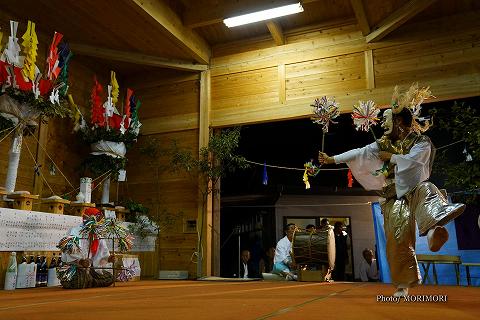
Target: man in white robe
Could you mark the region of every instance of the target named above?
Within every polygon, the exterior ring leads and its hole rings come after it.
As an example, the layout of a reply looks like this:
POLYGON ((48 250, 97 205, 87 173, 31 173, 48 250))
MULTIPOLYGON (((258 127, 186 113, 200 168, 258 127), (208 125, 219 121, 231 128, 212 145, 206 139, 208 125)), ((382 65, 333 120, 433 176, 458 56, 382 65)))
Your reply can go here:
POLYGON ((384 225, 387 242, 387 257, 390 267, 392 282, 397 288, 394 296, 403 296, 408 295, 408 288, 418 284, 421 278, 415 254, 415 221, 418 225, 420 236, 427 235, 430 250, 437 252, 448 239, 448 233, 443 225, 461 214, 466 206, 462 204, 450 204, 434 185, 427 181, 430 175, 435 150, 429 138, 423 135, 415 133, 412 129, 413 116, 409 108, 404 108, 397 113, 393 113, 392 123, 388 123, 388 111, 385 117, 387 121, 383 125, 386 130, 385 135, 377 141, 362 148, 351 150, 336 156, 330 157, 324 153, 319 152, 319 160, 320 164, 346 163, 359 183, 367 190, 378 190, 383 198, 380 202, 385 221, 384 225), (388 166, 384 174, 372 174, 384 165, 384 161, 388 166))

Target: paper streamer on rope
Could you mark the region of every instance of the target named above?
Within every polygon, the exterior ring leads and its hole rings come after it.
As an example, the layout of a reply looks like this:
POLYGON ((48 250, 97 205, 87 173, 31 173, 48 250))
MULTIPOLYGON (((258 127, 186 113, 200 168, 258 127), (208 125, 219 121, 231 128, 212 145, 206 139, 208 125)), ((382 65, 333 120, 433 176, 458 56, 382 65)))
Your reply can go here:
POLYGON ((264 185, 268 185, 268 177, 267 173, 266 160, 264 163, 263 171, 262 184, 264 185))
POLYGON ((320 167, 319 167, 314 164, 313 165, 313 161, 311 161, 304 164, 304 168, 305 168, 303 176, 303 182, 305 183, 305 187, 306 189, 310 189, 309 176, 315 177, 316 176, 317 176, 320 171, 320 167))

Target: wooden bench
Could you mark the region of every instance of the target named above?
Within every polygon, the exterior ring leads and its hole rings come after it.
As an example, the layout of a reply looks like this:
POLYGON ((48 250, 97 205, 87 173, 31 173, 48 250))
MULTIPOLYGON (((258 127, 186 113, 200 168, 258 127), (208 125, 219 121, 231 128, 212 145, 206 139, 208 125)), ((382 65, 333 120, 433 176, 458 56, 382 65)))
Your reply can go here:
POLYGON ((424 284, 429 278, 429 271, 430 265, 432 265, 434 281, 434 284, 438 284, 438 281, 435 264, 452 264, 455 266, 455 270, 457 283, 458 286, 460 283, 460 264, 462 264, 460 256, 443 255, 428 255, 418 254, 417 257, 417 261, 421 264, 424 271, 424 277, 421 284, 424 284))
POLYGON ((471 284, 470 267, 480 267, 480 263, 477 263, 465 262, 461 264, 464 266, 465 266, 467 279, 467 285, 470 286, 471 284))

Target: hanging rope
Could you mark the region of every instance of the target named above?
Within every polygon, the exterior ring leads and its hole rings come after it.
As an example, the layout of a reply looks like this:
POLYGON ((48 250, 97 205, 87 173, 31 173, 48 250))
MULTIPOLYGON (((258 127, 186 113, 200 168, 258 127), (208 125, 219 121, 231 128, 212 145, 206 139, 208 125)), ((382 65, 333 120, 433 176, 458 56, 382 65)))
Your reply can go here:
MULTIPOLYGON (((264 166, 272 168, 283 169, 290 170, 305 171, 305 168, 297 168, 287 167, 272 165, 267 164, 248 160, 244 160, 248 163, 254 164, 260 166, 264 166)), ((318 170, 323 171, 339 171, 348 170, 349 168, 347 167, 345 168, 330 168, 324 169, 326 168, 321 168, 318 170)), ((464 140, 459 140, 444 146, 436 148, 436 150, 440 150, 462 142, 464 142, 464 140)))
MULTIPOLYGON (((18 123, 15 127, 11 128, 11 129, 10 132, 8 132, 1 140, 0 138, 0 142, 1 142, 7 137, 18 127, 20 123, 18 123)), ((0 133, 1 133, 10 129, 10 128, 9 128, 2 130, 0 133)))
MULTIPOLYGON (((261 166, 265 166, 273 168, 284 169, 290 170, 305 171, 305 168, 296 168, 286 167, 271 165, 266 164, 252 161, 246 160, 247 163, 249 163, 261 166)), ((327 169, 319 169, 322 171, 335 171, 348 170, 348 168, 331 168, 327 169)))
POLYGON ((37 143, 40 147, 42 149, 53 164, 55 167, 61 174, 71 187, 74 188, 74 187, 70 181, 67 178, 56 164, 52 158, 51 158, 46 149, 39 141, 35 135, 33 135, 33 136, 37 142, 37 143))
POLYGON ((451 146, 459 143, 464 142, 464 140, 462 139, 444 146, 437 148, 436 149, 436 150, 440 150, 451 146))
MULTIPOLYGON (((64 197, 80 190, 80 187, 78 187, 74 189, 69 192, 62 194, 61 197, 64 197)), ((111 170, 109 170, 105 172, 96 178, 91 181, 94 182, 99 179, 106 175, 107 174, 111 172, 111 170)))
MULTIPOLYGON (((37 167, 38 173, 48 187, 52 193, 52 195, 55 195, 55 193, 45 178, 41 171, 41 169, 38 164, 35 158, 30 150, 29 146, 28 148, 28 143, 25 142, 24 145, 25 145, 27 150, 35 164, 36 169, 37 167)), ((36 171, 35 173, 37 173, 36 171)))

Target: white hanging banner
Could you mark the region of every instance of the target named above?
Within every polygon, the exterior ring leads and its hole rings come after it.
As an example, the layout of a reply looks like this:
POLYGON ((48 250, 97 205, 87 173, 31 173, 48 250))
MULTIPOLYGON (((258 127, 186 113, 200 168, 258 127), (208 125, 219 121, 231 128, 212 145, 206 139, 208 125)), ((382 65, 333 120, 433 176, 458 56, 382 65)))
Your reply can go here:
MULTIPOLYGON (((0 208, 0 251, 56 251, 60 250, 56 246, 72 227, 76 227, 82 223, 82 217, 66 215, 61 215, 41 212, 0 208)), ((156 236, 152 236, 142 239, 138 235, 134 235, 134 239, 132 251, 155 251, 155 244, 156 236)), ((129 223, 122 223, 126 228, 129 223)))

